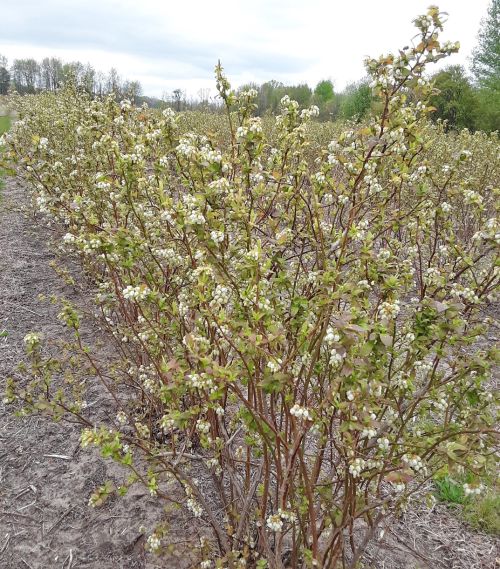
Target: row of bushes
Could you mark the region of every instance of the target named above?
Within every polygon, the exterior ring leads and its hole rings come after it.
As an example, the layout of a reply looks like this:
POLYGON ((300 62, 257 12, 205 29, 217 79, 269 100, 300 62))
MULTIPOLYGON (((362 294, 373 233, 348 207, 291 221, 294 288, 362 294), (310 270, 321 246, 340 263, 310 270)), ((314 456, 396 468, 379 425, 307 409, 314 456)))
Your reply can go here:
MULTIPOLYGON (((318 109, 301 110, 286 96, 272 125, 252 116, 255 92, 233 93, 220 65, 216 70, 217 88, 227 108, 225 129, 213 129, 215 119, 201 114, 185 117, 133 107, 128 101, 94 100, 72 91, 12 99, 21 119, 2 140, 5 152, 31 187, 38 210, 65 229, 62 247, 78 256, 99 290, 95 300, 102 324, 116 344, 116 360, 104 365, 81 339, 79 313, 66 301, 59 317, 75 335, 66 362, 34 330, 24 338, 30 359, 26 383, 8 382, 7 400, 22 400, 25 410, 74 415, 83 424, 82 445, 93 445, 132 472, 117 489, 108 483, 90 498, 97 506, 112 492, 126 493, 131 484, 144 483, 154 497, 189 509, 203 538, 189 548, 199 553, 200 567, 355 567, 379 526, 404 507, 442 466, 468 474, 470 492, 479 490, 481 473, 492 468, 495 435, 492 396, 487 387, 496 352, 483 342, 491 323, 486 311, 498 289, 498 138, 479 133, 450 136, 428 123, 426 104, 406 99, 409 87, 424 101, 433 91, 423 76, 426 64, 452 53, 457 46, 439 42, 440 15, 434 7, 416 21, 421 41, 395 55, 366 61, 380 105, 381 115, 323 144, 324 127, 309 128, 308 121, 318 109), (90 381, 100 381, 116 403, 116 417, 102 426, 93 423, 85 407, 85 391, 90 381), (64 368, 64 388, 52 380, 64 368)), ((168 526, 160 522, 147 541, 157 554, 169 548, 168 526)))

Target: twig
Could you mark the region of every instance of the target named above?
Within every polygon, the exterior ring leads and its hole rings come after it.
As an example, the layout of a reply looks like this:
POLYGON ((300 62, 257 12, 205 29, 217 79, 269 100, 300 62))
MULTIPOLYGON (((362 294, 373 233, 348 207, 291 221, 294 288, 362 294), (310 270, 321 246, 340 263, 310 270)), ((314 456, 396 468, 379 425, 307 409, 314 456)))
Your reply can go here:
POLYGON ((66 455, 52 454, 44 454, 43 456, 47 458, 55 458, 65 460, 71 460, 71 457, 66 455))
POLYGON ((36 498, 35 500, 28 504, 21 507, 17 509, 18 512, 27 508, 28 508, 36 503, 36 498))
POLYGON ((11 515, 27 519, 33 522, 38 523, 33 517, 22 514, 20 514, 16 512, 4 511, 0 511, 0 515, 11 515))
POLYGON ((402 539, 390 528, 388 528, 389 533, 394 536, 397 541, 405 548, 410 551, 420 559, 426 563, 428 567, 431 567, 430 562, 431 564, 434 560, 430 558, 425 556, 416 549, 412 547, 402 539))
POLYGON ((29 457, 25 464, 24 465, 21 470, 21 472, 25 472, 24 471, 33 459, 31 458, 33 457, 29 457))
POLYGON ((43 315, 26 307, 9 301, 3 300, 2 302, 5 304, 7 304, 26 311, 31 313, 39 317, 43 318, 43 315))
POLYGON ((69 555, 65 558, 61 567, 61 569, 65 569, 64 568, 66 564, 66 561, 70 560, 69 561, 67 568, 67 569, 71 569, 71 568, 73 561, 73 556, 72 549, 70 549, 69 555))
POLYGON ((69 514, 72 510, 72 508, 70 508, 61 516, 60 517, 47 531, 46 534, 47 535, 69 514))
POLYGON ((9 543, 10 539, 10 534, 11 533, 7 534, 7 538, 6 541, 3 546, 1 550, 0 549, 0 554, 4 554, 3 553, 6 549, 9 543))
POLYGON ((27 487, 16 495, 14 499, 16 500, 18 499, 26 493, 30 491, 32 489, 29 486, 27 487))

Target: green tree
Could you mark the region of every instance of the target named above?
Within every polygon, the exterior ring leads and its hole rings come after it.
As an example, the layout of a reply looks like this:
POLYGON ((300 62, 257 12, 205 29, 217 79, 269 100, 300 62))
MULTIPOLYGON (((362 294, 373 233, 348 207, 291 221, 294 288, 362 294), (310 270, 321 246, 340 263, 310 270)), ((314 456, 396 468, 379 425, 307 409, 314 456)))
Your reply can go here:
POLYGON ((283 96, 287 95, 298 102, 301 107, 305 107, 310 104, 312 95, 312 90, 307 84, 291 85, 287 85, 272 79, 271 81, 264 83, 259 87, 254 84, 248 84, 248 87, 254 88, 258 91, 257 106, 257 114, 261 116, 268 111, 274 114, 279 113, 280 103, 283 96))
POLYGON ((344 89, 341 105, 341 114, 343 118, 350 119, 361 120, 368 112, 371 108, 372 102, 372 92, 370 87, 366 81, 360 81, 349 85, 344 89))
POLYGON ((326 103, 334 98, 334 93, 333 84, 331 80, 321 80, 316 86, 314 92, 315 100, 317 104, 322 105, 326 103))
POLYGON ((279 93, 282 93, 283 84, 275 80, 270 81, 262 84, 259 90, 258 101, 257 100, 258 107, 257 114, 262 115, 269 110, 274 113, 277 111, 279 104, 280 97, 279 93))
POLYGON ((477 102, 478 108, 476 124, 479 129, 487 131, 500 130, 500 0, 492 0, 486 16, 482 21, 478 37, 478 44, 473 53, 473 63, 472 70, 478 87, 477 94, 477 102))
POLYGON ((465 73, 464 68, 458 65, 450 66, 434 75, 434 86, 440 91, 430 99, 431 104, 436 109, 433 115, 433 119, 440 119, 448 121, 449 127, 457 129, 467 128, 472 129, 476 129, 477 107, 477 98, 473 88, 465 73))
POLYGON ((500 90, 497 90, 489 88, 481 88, 476 92, 477 108, 476 128, 487 132, 496 131, 500 131, 500 90))
POLYGON ((312 95, 312 90, 306 83, 297 85, 285 86, 283 94, 287 94, 291 99, 296 100, 299 104, 301 108, 306 107, 310 104, 312 95))
POLYGON ((487 16, 482 20, 480 30, 478 36, 478 45, 474 51, 473 56, 473 72, 479 86, 488 88, 500 91, 500 0, 492 0, 488 10, 487 16))

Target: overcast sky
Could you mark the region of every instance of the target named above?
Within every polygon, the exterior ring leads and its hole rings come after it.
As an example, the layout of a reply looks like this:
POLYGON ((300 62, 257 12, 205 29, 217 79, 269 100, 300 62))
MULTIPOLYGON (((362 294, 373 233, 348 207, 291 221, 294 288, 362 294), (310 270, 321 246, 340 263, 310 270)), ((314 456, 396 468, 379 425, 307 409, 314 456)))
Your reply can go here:
MULTIPOLYGON (((312 87, 321 79, 331 78, 337 90, 358 79, 364 74, 363 60, 366 55, 376 56, 408 44, 415 32, 411 19, 425 11, 432 0, 221 0, 215 1, 197 0, 0 0, 0 54, 6 55, 11 63, 14 58, 56 56, 66 60, 88 62, 103 72, 114 66, 122 77, 141 81, 145 94, 159 96, 179 87, 194 97, 199 88, 211 88, 214 94, 213 67, 220 58, 234 87, 249 81, 262 82, 273 79, 288 83, 308 82, 312 87)), ((443 38, 461 42, 461 53, 450 58, 449 62, 466 64, 475 44, 481 18, 486 15, 489 0, 442 0, 438 7, 449 14, 443 38)))

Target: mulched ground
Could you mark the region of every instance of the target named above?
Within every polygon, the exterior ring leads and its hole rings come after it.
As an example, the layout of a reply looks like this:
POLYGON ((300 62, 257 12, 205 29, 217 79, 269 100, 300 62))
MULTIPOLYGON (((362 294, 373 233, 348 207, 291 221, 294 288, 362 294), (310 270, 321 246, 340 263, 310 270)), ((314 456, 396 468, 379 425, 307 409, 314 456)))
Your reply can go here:
MULTIPOLYGON (((191 566, 186 556, 174 556, 160 561, 144 551, 145 536, 163 516, 162 507, 139 487, 122 499, 113 501, 98 509, 88 507, 89 496, 95 488, 106 480, 119 478, 115 466, 79 446, 79 428, 72 425, 55 423, 44 417, 34 416, 20 418, 14 415, 15 407, 0 402, 0 568, 5 569, 74 569, 78 568, 125 569, 183 568, 191 566)), ((5 377, 13 376, 23 381, 16 369, 24 354, 23 339, 29 331, 38 331, 52 341, 67 338, 67 332, 57 319, 58 307, 38 299, 41 294, 63 296, 90 312, 89 295, 64 284, 48 264, 55 259, 49 245, 53 232, 30 214, 26 192, 15 180, 9 178, 0 193, 0 332, 7 331, 7 336, 0 335, 0 388, 3 392, 5 377)), ((493 569, 500 566, 499 540, 471 530, 442 504, 431 510, 415 505, 371 546, 364 563, 364 568, 383 569, 493 569)), ((105 395, 96 387, 91 393, 92 412, 100 419, 114 412, 105 395)), ((189 520, 179 511, 174 532, 179 541, 190 537, 189 520)), ((107 351, 105 342, 99 343, 100 332, 87 323, 84 332, 88 339, 95 338, 95 350, 107 351)), ((70 270, 80 283, 85 281, 75 264, 70 270)))

